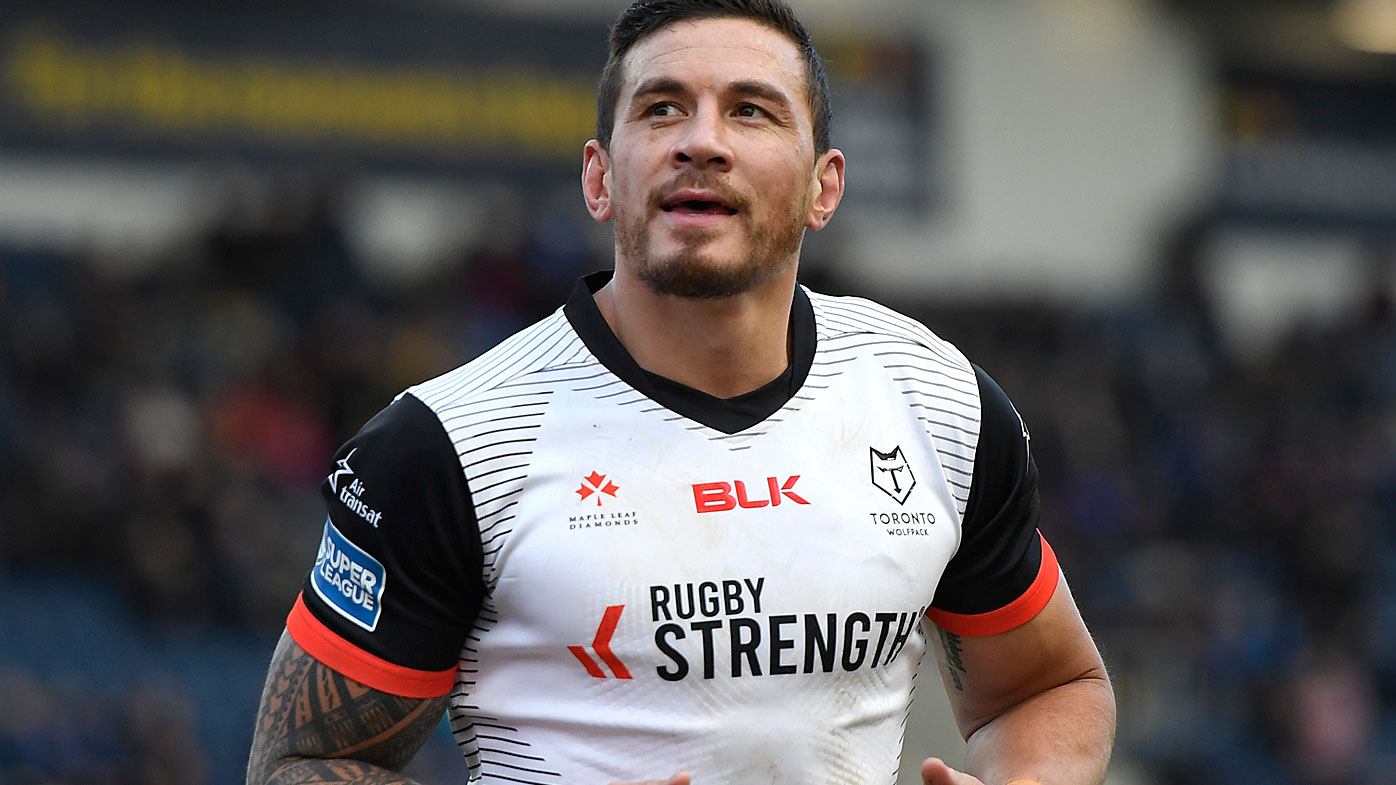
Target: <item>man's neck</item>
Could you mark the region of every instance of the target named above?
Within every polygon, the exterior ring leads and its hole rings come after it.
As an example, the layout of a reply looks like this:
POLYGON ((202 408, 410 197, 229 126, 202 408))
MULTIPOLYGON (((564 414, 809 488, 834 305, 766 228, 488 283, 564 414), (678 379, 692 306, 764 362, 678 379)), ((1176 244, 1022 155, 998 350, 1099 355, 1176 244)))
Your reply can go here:
POLYGON ((594 295, 599 310, 613 333, 641 368, 719 398, 729 398, 755 390, 779 377, 789 365, 789 323, 795 283, 795 264, 777 278, 739 295, 716 299, 697 299, 657 294, 618 264, 613 279, 594 295))

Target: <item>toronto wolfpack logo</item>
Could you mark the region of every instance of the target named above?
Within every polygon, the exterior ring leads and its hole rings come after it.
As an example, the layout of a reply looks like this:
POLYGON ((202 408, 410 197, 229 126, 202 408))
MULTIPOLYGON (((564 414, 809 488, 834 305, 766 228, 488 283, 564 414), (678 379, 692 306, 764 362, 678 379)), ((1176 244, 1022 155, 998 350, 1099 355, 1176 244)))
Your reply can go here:
POLYGON ((870 467, 872 483, 900 504, 904 504, 915 485, 916 480, 899 444, 890 452, 883 452, 870 446, 870 467))

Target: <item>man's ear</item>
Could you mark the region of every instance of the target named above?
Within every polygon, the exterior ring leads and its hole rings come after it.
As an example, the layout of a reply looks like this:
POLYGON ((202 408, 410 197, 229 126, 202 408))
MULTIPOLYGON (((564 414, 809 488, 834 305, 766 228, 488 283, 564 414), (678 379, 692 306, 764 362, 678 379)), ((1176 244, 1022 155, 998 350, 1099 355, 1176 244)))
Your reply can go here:
POLYGON ((609 155, 597 140, 593 139, 586 143, 584 150, 584 157, 582 173, 582 189, 589 213, 598 222, 608 222, 613 216, 609 191, 609 181, 607 177, 610 166, 609 155))
POLYGON ((841 201, 845 186, 845 156, 840 150, 831 148, 818 158, 811 184, 812 196, 805 220, 805 227, 817 231, 827 225, 841 201))

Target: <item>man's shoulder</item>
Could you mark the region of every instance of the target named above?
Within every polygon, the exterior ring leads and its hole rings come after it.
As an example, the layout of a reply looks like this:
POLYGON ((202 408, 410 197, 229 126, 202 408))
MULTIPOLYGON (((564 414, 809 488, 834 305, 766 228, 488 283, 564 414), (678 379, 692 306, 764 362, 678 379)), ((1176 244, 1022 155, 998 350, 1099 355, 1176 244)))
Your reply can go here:
POLYGON ((856 296, 822 294, 805 289, 815 313, 817 328, 822 343, 835 342, 860 336, 868 336, 883 342, 898 343, 927 352, 965 371, 970 369, 969 361, 953 344, 937 335, 920 320, 872 299, 856 296))
POLYGON ((436 377, 411 386, 405 392, 419 399, 438 414, 498 394, 500 389, 517 383, 541 371, 586 361, 587 353, 560 309, 552 314, 504 339, 473 359, 436 377))

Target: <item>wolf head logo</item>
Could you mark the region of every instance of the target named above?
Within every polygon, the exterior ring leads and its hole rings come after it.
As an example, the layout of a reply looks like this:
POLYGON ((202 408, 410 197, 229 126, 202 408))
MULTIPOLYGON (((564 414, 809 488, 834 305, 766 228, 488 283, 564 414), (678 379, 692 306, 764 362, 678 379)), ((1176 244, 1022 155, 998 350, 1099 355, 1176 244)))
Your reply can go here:
POLYGON ((889 452, 884 452, 870 446, 870 469, 872 483, 900 504, 904 504, 915 485, 916 480, 899 444, 889 452))

